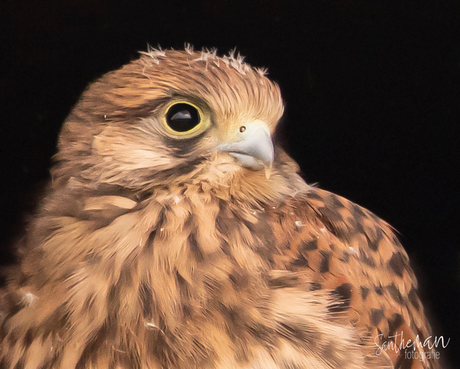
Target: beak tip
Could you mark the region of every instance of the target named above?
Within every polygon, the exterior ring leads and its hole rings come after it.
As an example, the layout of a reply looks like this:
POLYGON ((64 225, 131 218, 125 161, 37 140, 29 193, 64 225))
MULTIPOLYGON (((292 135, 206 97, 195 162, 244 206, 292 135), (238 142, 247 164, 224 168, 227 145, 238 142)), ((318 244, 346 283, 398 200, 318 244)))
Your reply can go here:
POLYGON ((268 181, 270 179, 271 175, 272 167, 270 162, 270 166, 265 166, 265 177, 268 181))

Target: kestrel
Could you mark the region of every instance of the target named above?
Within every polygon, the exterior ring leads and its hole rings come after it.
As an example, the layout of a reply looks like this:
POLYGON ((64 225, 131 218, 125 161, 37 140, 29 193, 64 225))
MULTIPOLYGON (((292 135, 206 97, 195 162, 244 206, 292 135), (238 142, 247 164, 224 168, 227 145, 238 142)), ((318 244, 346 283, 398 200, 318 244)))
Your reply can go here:
POLYGON ((271 138, 284 109, 278 85, 266 77, 264 70, 251 67, 239 55, 217 56, 215 50, 197 52, 188 47, 183 51, 150 49, 137 59, 91 84, 63 124, 48 194, 44 198, 22 242, 23 256, 19 268, 9 272, 8 284, 1 292, 0 368, 87 368, 150 369, 437 368, 423 344, 407 346, 408 339, 422 344, 431 334, 417 292, 417 283, 406 254, 389 225, 367 210, 339 196, 305 183, 295 162, 271 138), (408 350, 422 355, 417 359, 409 358, 408 350))

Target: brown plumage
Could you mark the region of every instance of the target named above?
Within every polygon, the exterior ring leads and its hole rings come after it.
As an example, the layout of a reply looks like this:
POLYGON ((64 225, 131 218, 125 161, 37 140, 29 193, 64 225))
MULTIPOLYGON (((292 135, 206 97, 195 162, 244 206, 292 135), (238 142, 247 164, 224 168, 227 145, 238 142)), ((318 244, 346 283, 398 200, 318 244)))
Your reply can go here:
POLYGON ((23 241, 25 251, 20 267, 10 274, 7 287, 2 291, 0 368, 140 368, 144 369, 233 368, 436 368, 436 360, 408 360, 395 344, 386 346, 398 332, 404 339, 427 338, 431 333, 416 292, 417 284, 406 254, 389 226, 373 214, 343 198, 306 184, 297 173, 299 167, 280 148, 272 145, 271 137, 284 109, 278 86, 236 56, 217 57, 215 51, 195 52, 189 48, 184 51, 150 50, 134 61, 91 84, 63 125, 49 191, 23 241))

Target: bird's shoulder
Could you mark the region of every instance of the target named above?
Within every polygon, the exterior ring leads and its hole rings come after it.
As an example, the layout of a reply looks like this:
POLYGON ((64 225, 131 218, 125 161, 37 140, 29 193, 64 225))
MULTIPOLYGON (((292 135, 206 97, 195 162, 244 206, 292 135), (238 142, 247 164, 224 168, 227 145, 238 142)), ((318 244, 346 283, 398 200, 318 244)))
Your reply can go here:
MULTIPOLYGON (((408 256, 390 225, 366 209, 340 196, 313 186, 309 189, 270 209, 271 226, 277 240, 272 265, 279 275, 274 283, 280 285, 291 283, 294 275, 304 287, 312 291, 321 290, 328 290, 335 301, 329 306, 330 313, 343 316, 357 328, 363 342, 374 346, 375 352, 388 355, 393 363, 401 365, 405 355, 404 344, 418 339, 422 341, 430 336, 430 330, 417 290, 417 281, 410 265, 408 256)), ((413 359, 410 368, 416 368, 423 363, 413 359)), ((421 367, 432 365, 425 361, 421 367)))

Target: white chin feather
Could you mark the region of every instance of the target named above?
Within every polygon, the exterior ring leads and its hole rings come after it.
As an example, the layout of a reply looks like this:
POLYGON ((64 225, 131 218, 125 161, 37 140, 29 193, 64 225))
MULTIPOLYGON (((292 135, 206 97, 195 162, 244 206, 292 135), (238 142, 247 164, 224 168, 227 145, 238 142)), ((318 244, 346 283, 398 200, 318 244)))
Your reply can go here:
POLYGON ((261 160, 258 160, 252 156, 241 153, 235 152, 228 152, 228 154, 232 156, 236 160, 237 164, 243 167, 256 171, 264 169, 265 165, 263 164, 261 160))

